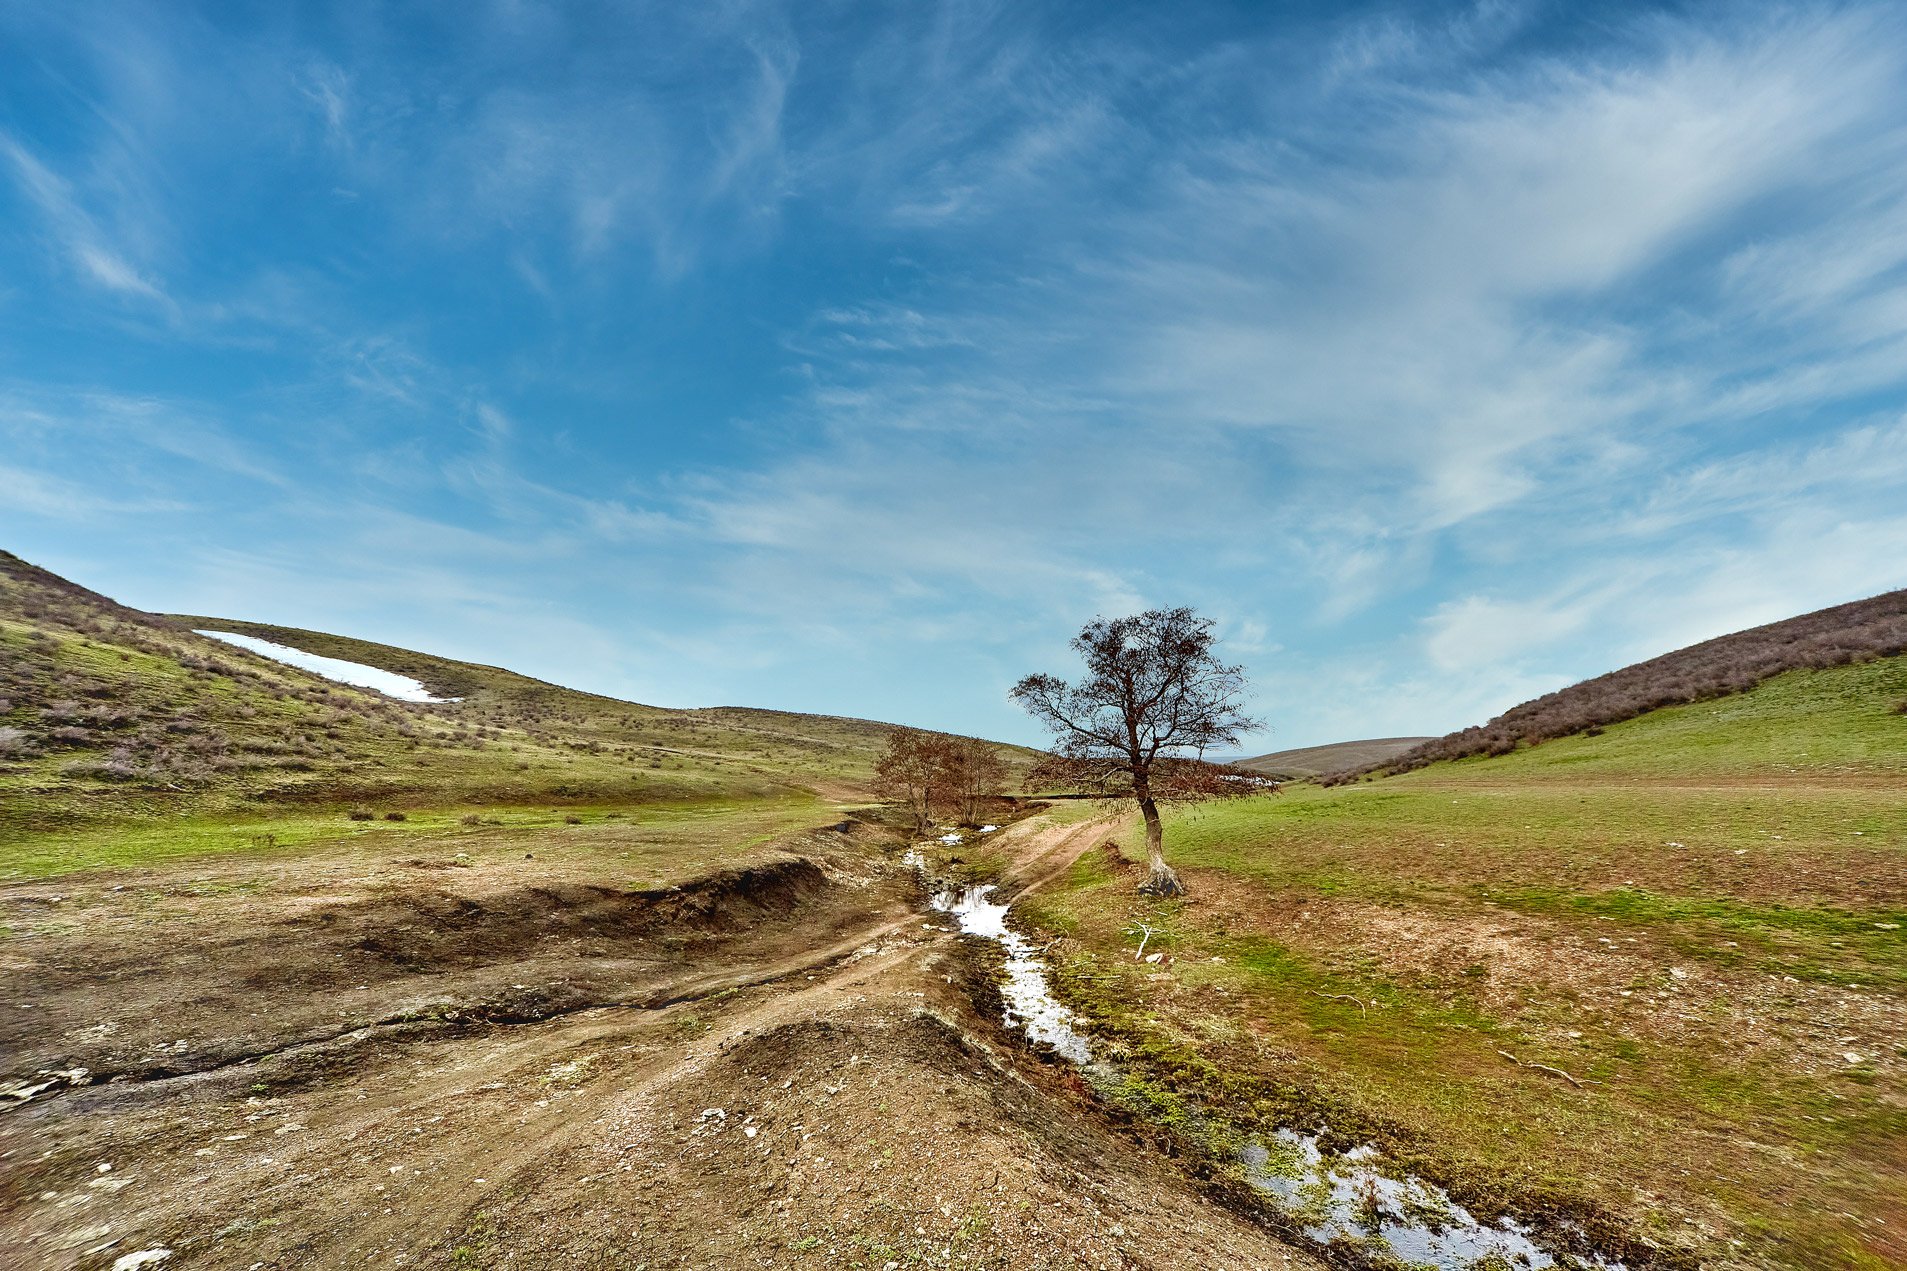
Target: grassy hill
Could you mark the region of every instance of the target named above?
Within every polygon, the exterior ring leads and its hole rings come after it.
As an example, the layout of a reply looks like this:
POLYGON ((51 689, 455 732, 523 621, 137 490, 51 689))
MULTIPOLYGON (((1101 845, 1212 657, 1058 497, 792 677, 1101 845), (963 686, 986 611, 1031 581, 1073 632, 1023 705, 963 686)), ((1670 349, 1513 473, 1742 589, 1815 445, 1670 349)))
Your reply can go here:
POLYGON ((1790 671, 1834 667, 1907 653, 1907 588, 1716 638, 1584 681, 1517 706, 1485 724, 1429 740, 1394 757, 1351 769, 1350 776, 1377 767, 1397 773, 1437 761, 1481 754, 1497 755, 1565 736, 1588 733, 1660 708, 1729 696, 1790 671))
POLYGON ((339 636, 219 618, 138 612, 5 553, 0 553, 0 876, 175 853, 299 843, 333 833, 347 816, 372 817, 389 833, 438 828, 465 818, 623 814, 635 809, 777 803, 812 821, 839 799, 858 800, 892 726, 864 720, 734 708, 671 711, 571 690, 503 670, 339 636), (453 702, 419 705, 346 685, 195 633, 194 628, 234 632, 411 676, 453 702))
POLYGON ((1236 765, 1274 776, 1290 778, 1304 778, 1351 769, 1366 769, 1382 763, 1433 739, 1426 737, 1399 737, 1344 742, 1286 750, 1235 761, 1236 765))
POLYGON ((1427 763, 1403 775, 1173 811, 1166 848, 1194 893, 1186 904, 1151 905, 1132 894, 1141 842, 1135 825, 1117 853, 1088 858, 1040 907, 1042 920, 1069 935, 1064 981, 1113 1047, 1149 1065, 1151 1085, 1134 1085, 1135 1109, 1192 1125, 1194 1111, 1245 1126, 1271 1121, 1329 1131, 1340 1146, 1367 1141, 1482 1210, 1566 1214, 1650 1264, 1828 1268, 1907 1266, 1907 745, 1907 657, 1782 671, 1739 693, 1666 707, 1503 754, 1427 763), (1139 920, 1173 959, 1168 970, 1131 961, 1139 920))

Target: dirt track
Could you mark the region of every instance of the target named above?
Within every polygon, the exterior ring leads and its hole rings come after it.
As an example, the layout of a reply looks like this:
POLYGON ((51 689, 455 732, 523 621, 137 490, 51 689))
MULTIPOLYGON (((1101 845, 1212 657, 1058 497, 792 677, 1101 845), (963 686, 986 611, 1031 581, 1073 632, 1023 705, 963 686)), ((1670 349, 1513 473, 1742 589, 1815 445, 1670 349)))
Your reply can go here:
MULTIPOLYGON (((89 921, 7 965, 10 995, 32 992, 31 1023, 6 1018, 7 1077, 80 1062, 125 1080, 46 1092, 0 1116, 0 1257, 7 1267, 104 1268, 138 1250, 170 1249, 169 1267, 418 1266, 601 1267, 1307 1267, 1319 1264, 1197 1194, 1181 1174, 1100 1125, 1065 1070, 1037 1062, 975 1007, 976 961, 946 924, 921 912, 917 885, 890 853, 843 835, 816 835, 753 867, 700 886, 624 894, 583 880, 413 873, 314 903, 293 865, 264 892, 176 922, 161 946, 89 921)), ((1018 885, 1038 885, 1103 837, 1103 825, 1049 828, 1030 823, 1002 833, 1018 885)))

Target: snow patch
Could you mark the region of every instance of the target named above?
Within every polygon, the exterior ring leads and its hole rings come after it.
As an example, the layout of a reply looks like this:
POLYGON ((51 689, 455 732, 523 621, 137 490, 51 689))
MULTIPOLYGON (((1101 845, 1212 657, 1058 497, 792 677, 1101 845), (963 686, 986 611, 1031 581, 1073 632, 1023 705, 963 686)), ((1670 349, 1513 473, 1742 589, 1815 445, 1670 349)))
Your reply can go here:
POLYGON ((431 695, 422 683, 409 677, 357 663, 318 655, 250 636, 211 630, 197 630, 196 634, 226 642, 264 657, 306 670, 340 683, 371 689, 393 698, 416 703, 437 704, 456 702, 461 698, 441 698, 431 695))

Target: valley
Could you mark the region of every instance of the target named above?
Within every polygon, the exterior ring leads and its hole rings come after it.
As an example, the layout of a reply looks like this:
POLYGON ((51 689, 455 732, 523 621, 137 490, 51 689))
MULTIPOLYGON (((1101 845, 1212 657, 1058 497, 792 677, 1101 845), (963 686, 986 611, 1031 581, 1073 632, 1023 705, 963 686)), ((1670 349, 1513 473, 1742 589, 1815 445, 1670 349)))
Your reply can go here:
POLYGON ((1001 747, 1008 773, 976 824, 922 830, 873 787, 888 724, 764 711, 641 707, 390 646, 232 620, 140 614, 8 557, 0 574, 9 750, 0 773, 0 1243, 21 1267, 821 1267, 1874 1268, 1907 1262, 1907 715, 1907 658, 1855 655, 1510 750, 1167 806, 1166 841, 1187 896, 1143 897, 1145 835, 1131 803, 1024 785, 1034 754, 1001 747), (429 701, 392 698, 194 634, 219 629, 412 679, 429 701), (1028 991, 1064 1025, 1060 1055, 1022 1031, 1028 991))

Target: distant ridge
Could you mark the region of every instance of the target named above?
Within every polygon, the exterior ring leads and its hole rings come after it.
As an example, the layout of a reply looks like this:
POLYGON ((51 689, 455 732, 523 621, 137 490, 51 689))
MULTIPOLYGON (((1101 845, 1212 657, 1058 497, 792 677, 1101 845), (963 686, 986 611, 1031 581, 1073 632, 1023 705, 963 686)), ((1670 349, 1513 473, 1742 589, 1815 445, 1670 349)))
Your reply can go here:
POLYGON ((1434 738, 1415 736, 1351 741, 1287 750, 1235 761, 1236 765, 1271 775, 1297 778, 1310 777, 1351 768, 1360 768, 1382 763, 1434 738))
POLYGON ((1517 706, 1481 726, 1473 726, 1424 743, 1391 758, 1372 761, 1334 775, 1347 778, 1377 769, 1399 774, 1441 760, 1508 753, 1520 746, 1602 728, 1661 708, 1743 692, 1772 677, 1795 669, 1831 667, 1907 653, 1907 588, 1715 638, 1578 683, 1517 706))

